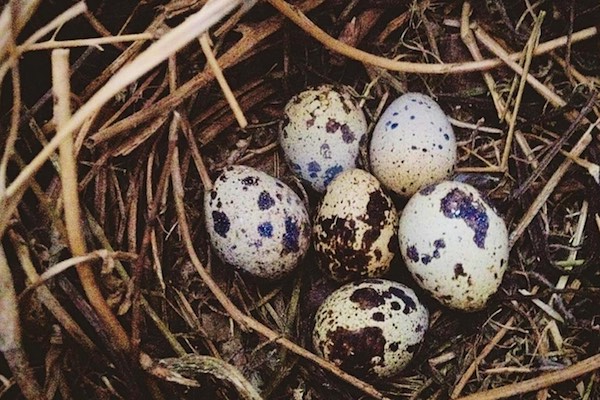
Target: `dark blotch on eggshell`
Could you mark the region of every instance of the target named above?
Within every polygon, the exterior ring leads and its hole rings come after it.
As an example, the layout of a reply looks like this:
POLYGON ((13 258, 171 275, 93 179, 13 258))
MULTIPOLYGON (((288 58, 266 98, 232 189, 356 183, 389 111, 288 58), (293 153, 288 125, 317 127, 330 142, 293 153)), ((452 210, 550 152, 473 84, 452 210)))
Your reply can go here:
POLYGON ((287 254, 293 252, 299 252, 299 243, 300 229, 297 223, 294 219, 290 217, 286 217, 285 222, 285 232, 283 236, 283 254, 287 254))
POLYGON ((318 172, 322 171, 321 170, 321 167, 318 162, 314 161, 308 162, 307 169, 311 178, 315 178, 318 176, 318 172))
POLYGON ((372 315, 372 319, 375 321, 381 322, 385 320, 385 315, 381 312, 376 312, 372 315))
POLYGON ((463 276, 461 277, 466 277, 467 275, 464 270, 463 266, 461 263, 457 263, 454 267, 454 279, 458 279, 458 277, 463 276))
POLYGON ((357 251, 352 248, 353 244, 356 240, 356 223, 353 219, 335 218, 327 218, 316 222, 322 227, 322 232, 318 240, 324 244, 320 250, 316 252, 317 260, 318 264, 324 269, 330 269, 333 275, 337 280, 344 281, 359 278, 366 274, 365 268, 368 264, 371 258, 363 251, 357 251), (330 268, 334 265, 334 269, 330 268))
POLYGON ((281 128, 283 132, 284 137, 287 137, 287 134, 286 129, 290 123, 290 119, 288 115, 286 113, 283 118, 281 128))
POLYGON ((437 185, 438 184, 431 184, 433 185, 429 185, 421 189, 420 189, 419 193, 422 195, 426 196, 432 193, 435 189, 437 185))
POLYGON ((348 144, 352 143, 356 140, 356 136, 355 135, 347 124, 343 123, 341 127, 342 137, 343 141, 348 144))
POLYGON ((213 224, 213 228, 216 233, 225 238, 230 228, 230 221, 226 214, 222 212, 218 211, 212 211, 213 224))
POLYGON ((383 364, 384 358, 384 352, 386 340, 380 327, 367 327, 355 330, 350 330, 339 327, 334 331, 330 331, 327 336, 332 346, 329 353, 329 358, 343 370, 354 375, 367 378, 376 376, 373 367, 383 364))
POLYGON ((382 253, 381 250, 377 249, 375 249, 373 253, 374 253, 375 259, 376 261, 380 261, 382 257, 382 253))
POLYGON ((254 176, 246 176, 248 177, 244 177, 241 181, 243 185, 248 186, 257 186, 260 179, 258 177, 254 176))
POLYGON ((325 129, 327 133, 335 133, 340 127, 340 123, 335 120, 336 119, 328 118, 328 120, 325 126, 325 129))
POLYGON ((261 224, 260 224, 257 229, 259 233, 260 236, 263 237, 271 238, 273 233, 273 227, 271 223, 269 222, 265 222, 261 224))
POLYGON ((401 288, 395 287, 390 287, 387 292, 400 299, 404 304, 403 314, 409 314, 417 310, 417 306, 413 298, 406 294, 401 288))
POLYGON ((411 353, 415 353, 418 349, 419 348, 419 344, 418 343, 416 344, 410 345, 406 347, 407 352, 411 353))
POLYGON ((340 165, 336 165, 329 168, 325 171, 324 181, 324 185, 327 186, 337 175, 343 171, 343 167, 340 165))
POLYGON ((412 246, 408 246, 406 251, 408 258, 414 262, 418 262, 420 258, 419 253, 415 246, 414 245, 412 246))
POLYGON ((262 191, 259 195, 258 201, 257 201, 259 209, 262 210, 266 210, 270 208, 275 205, 275 201, 267 191, 262 191))
POLYGON ((488 216, 484 207, 479 201, 474 200, 473 195, 465 192, 457 188, 451 190, 448 194, 441 199, 440 208, 444 215, 449 218, 455 218, 462 219, 474 232, 473 242, 480 248, 485 248, 485 241, 489 224, 488 216))
POLYGON ((378 307, 385 303, 385 299, 376 289, 366 287, 364 288, 356 289, 349 298, 352 302, 359 304, 357 305, 362 309, 370 309, 378 307))

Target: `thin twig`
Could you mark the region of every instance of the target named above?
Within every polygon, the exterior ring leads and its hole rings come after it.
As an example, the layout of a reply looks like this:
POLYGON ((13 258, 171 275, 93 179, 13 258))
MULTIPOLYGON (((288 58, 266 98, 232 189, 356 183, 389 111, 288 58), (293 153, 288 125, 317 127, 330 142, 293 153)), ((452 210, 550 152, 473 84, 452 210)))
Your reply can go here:
POLYGON ((9 2, 0 15, 0 30, 3 34, 0 37, 0 61, 4 58, 9 45, 10 36, 5 34, 13 29, 10 27, 14 27, 16 31, 13 33, 19 34, 24 26, 29 20, 39 5, 42 0, 21 0, 20 2, 9 2), (16 19, 13 21, 13 14, 16 14, 16 19), (15 3, 17 8, 13 10, 15 3))
MULTIPOLYGON (((395 71, 410 73, 437 74, 460 73, 487 70, 501 65, 501 60, 490 60, 461 63, 431 64, 397 61, 377 56, 350 46, 332 37, 316 25, 296 8, 283 0, 268 0, 269 3, 312 37, 327 47, 343 55, 364 63, 395 71)), ((536 55, 549 51, 556 46, 564 46, 566 42, 566 37, 553 40, 552 46, 539 46, 536 55)), ((597 34, 597 28, 588 28, 583 37, 587 38, 597 34)), ((581 31, 572 35, 570 42, 574 43, 577 39, 584 39, 579 35, 581 31)), ((511 60, 519 57, 520 53, 510 56, 511 60)))
POLYGON ((549 149, 544 158, 540 161, 538 166, 532 173, 511 195, 511 199, 519 198, 522 194, 528 190, 533 182, 543 173, 568 140, 570 139, 586 116, 592 109, 595 103, 596 98, 596 94, 594 91, 586 103, 586 104, 578 114, 574 121, 570 125, 566 131, 560 137, 549 149))
POLYGON ((471 377, 475 372, 479 366, 479 365, 489 354, 502 339, 510 329, 514 323, 516 317, 511 317, 494 336, 486 346, 481 351, 469 366, 462 376, 461 378, 454 388, 451 394, 451 398, 454 399, 459 396, 471 377))
MULTIPOLYGON (((525 231, 533 219, 537 214, 548 198, 553 192, 556 187, 573 162, 571 158, 566 158, 549 180, 543 189, 533 202, 523 218, 519 222, 509 236, 509 246, 512 247, 525 231)), ((591 132, 600 120, 596 123, 591 125, 569 153, 570 156, 577 157, 585 150, 592 140, 591 132)))
MULTIPOLYGON (((140 77, 208 29, 229 12, 240 2, 236 0, 214 0, 206 5, 179 25, 150 46, 133 61, 123 67, 76 112, 57 132, 50 142, 37 154, 6 189, 5 196, 17 200, 21 197, 23 192, 32 176, 39 170, 58 147, 60 143, 68 137, 104 104, 122 89, 140 77)), ((5 211, 10 215, 15 210, 9 209, 5 211)), ((6 227, 0 225, 0 235, 6 227)))
POLYGON ((240 128, 244 129, 248 124, 247 120, 240 106, 231 90, 227 81, 224 76, 222 69, 220 67, 211 47, 210 39, 207 33, 204 33, 199 40, 203 52, 207 60, 207 62, 221 88, 222 91, 234 114, 240 128))
MULTIPOLYGON (((67 136, 65 140, 60 143, 60 171, 63 193, 65 220, 71 252, 75 256, 80 256, 87 253, 86 245, 81 226, 81 214, 79 204, 76 164, 73 149, 73 136, 67 136)), ((120 350, 126 353, 129 349, 129 338, 109 307, 96 281, 91 265, 87 263, 81 263, 77 269, 82 286, 91 304, 105 324, 120 350)), ((66 125, 70 117, 69 50, 53 50, 52 55, 52 66, 53 88, 55 96, 54 119, 59 130, 66 125)))
POLYGON ((156 38, 154 34, 150 33, 140 33, 136 34, 131 34, 119 36, 115 36, 83 39, 65 40, 51 40, 44 42, 37 43, 29 45, 25 44, 17 47, 18 51, 22 53, 33 51, 45 50, 61 48, 84 47, 91 46, 101 48, 100 45, 128 42, 153 40, 156 38))
POLYGON ((11 272, 2 246, 0 243, 0 352, 2 352, 7 363, 24 396, 28 400, 44 400, 45 398, 32 370, 22 345, 21 330, 18 305, 11 272))
POLYGON ((550 387, 557 384, 571 380, 600 368, 600 353, 579 362, 564 369, 544 374, 534 378, 486 391, 476 393, 463 397, 457 400, 494 400, 506 398, 550 387))
POLYGON ((526 85, 526 80, 529 75, 529 69, 531 65, 534 50, 538 43, 541 32, 541 27, 545 14, 542 12, 535 21, 533 30, 524 50, 524 64, 522 68, 522 72, 517 91, 516 97, 509 121, 509 127, 500 166, 501 170, 506 171, 507 168, 512 147, 512 143, 516 126, 516 122, 524 92, 526 85))

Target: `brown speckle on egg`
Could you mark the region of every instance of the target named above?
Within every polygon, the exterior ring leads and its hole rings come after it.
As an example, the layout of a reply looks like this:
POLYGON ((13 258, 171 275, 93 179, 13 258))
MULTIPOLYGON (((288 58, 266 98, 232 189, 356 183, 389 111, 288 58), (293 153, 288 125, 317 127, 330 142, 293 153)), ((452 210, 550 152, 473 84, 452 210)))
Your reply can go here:
POLYGON ((396 230, 398 216, 391 198, 384 192, 376 178, 363 170, 351 169, 340 174, 330 184, 319 206, 313 227, 315 251, 318 265, 334 279, 342 282, 360 278, 381 276, 387 271, 398 246, 390 246, 390 243, 397 243, 396 230))
POLYGON ((364 378, 385 378, 395 375, 406 366, 423 339, 428 322, 428 313, 425 307, 421 304, 413 291, 400 283, 382 279, 367 279, 346 284, 329 295, 317 310, 313 332, 313 346, 318 353, 348 372, 364 378))

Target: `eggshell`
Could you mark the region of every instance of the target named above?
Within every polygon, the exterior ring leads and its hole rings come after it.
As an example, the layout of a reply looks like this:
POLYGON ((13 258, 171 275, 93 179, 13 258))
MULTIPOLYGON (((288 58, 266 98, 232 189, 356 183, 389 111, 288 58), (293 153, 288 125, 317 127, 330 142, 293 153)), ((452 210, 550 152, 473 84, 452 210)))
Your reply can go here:
POLYGON ((399 225, 399 240, 402 256, 409 270, 417 282, 434 297, 448 307, 468 311, 475 311, 483 308, 490 297, 497 291, 507 266, 509 251, 507 229, 503 220, 486 202, 475 188, 465 183, 445 181, 422 189, 409 200, 401 215, 399 225))
POLYGON ((428 312, 411 289, 399 283, 381 279, 367 279, 344 285, 329 296, 319 308, 316 314, 313 335, 313 344, 317 353, 334 363, 347 372, 363 378, 385 378, 398 374, 410 361, 423 339, 428 326, 428 312))
POLYGON ((369 152, 372 171, 384 186, 400 195, 408 197, 418 191, 422 187, 446 179, 452 173, 456 160, 456 140, 451 124, 443 111, 435 101, 428 96, 418 93, 407 93, 393 101, 382 114, 373 131, 369 152))
POLYGON ((247 166, 233 166, 228 168, 216 179, 213 189, 204 196, 206 226, 213 248, 222 260, 253 275, 263 278, 274 279, 280 278, 295 268, 304 255, 309 246, 311 233, 309 216, 301 199, 292 189, 279 180, 263 172, 247 166))
POLYGON ((397 234, 398 214, 390 197, 385 193, 377 179, 366 171, 358 169, 349 169, 337 176, 329 185, 318 209, 313 226, 314 245, 318 263, 333 279, 342 282, 368 277, 379 277, 387 272, 397 247, 397 234))
POLYGON ((293 172, 309 184, 316 191, 323 192, 325 188, 334 177, 345 169, 356 167, 361 143, 365 141, 367 128, 366 118, 363 112, 354 101, 347 88, 328 85, 323 85, 316 88, 311 88, 296 95, 286 105, 284 111, 284 119, 280 132, 279 138, 285 157, 293 172))

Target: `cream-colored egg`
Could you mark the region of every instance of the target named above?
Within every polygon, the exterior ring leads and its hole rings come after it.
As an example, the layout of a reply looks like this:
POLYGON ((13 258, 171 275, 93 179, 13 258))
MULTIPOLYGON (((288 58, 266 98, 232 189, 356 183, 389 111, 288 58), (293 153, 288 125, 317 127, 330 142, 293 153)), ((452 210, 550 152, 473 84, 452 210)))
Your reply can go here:
POLYGON ((295 192, 281 181, 263 172, 247 166, 233 166, 228 168, 216 179, 213 189, 204 195, 206 227, 213 247, 222 260, 255 276, 270 279, 280 278, 295 268, 303 257, 309 247, 311 233, 309 216, 303 202, 295 192))
POLYGON ((509 253, 508 234, 504 221, 486 202, 475 188, 465 183, 445 181, 422 189, 409 200, 401 215, 399 225, 399 241, 401 253, 408 268, 417 283, 443 304, 452 308, 468 311, 475 311, 483 308, 490 297, 497 291, 507 266, 509 253))
POLYGON ((423 340, 428 326, 428 312, 411 289, 399 283, 381 279, 367 279, 346 284, 332 293, 319 308, 316 314, 313 332, 313 344, 317 353, 334 363, 347 372, 368 379, 386 378, 398 374, 409 362, 423 340))
POLYGON ((309 184, 315 190, 323 192, 325 188, 334 177, 345 169, 356 167, 360 146, 366 138, 367 124, 365 116, 363 112, 353 99, 347 88, 328 85, 323 85, 299 93, 290 100, 285 107, 285 114, 279 137, 285 157, 293 172, 309 184))
POLYGON ((446 179, 452 173, 456 160, 456 140, 451 124, 443 111, 435 101, 428 96, 418 93, 407 93, 393 101, 383 113, 373 131, 369 152, 372 171, 384 186, 400 195, 408 197, 418 191, 422 187, 446 179))
POLYGON ((358 169, 349 169, 337 176, 329 185, 318 209, 313 226, 314 246, 317 260, 321 268, 335 280, 342 282, 368 277, 380 277, 388 271, 397 246, 397 231, 398 214, 390 197, 385 193, 377 179, 366 171, 358 169))

